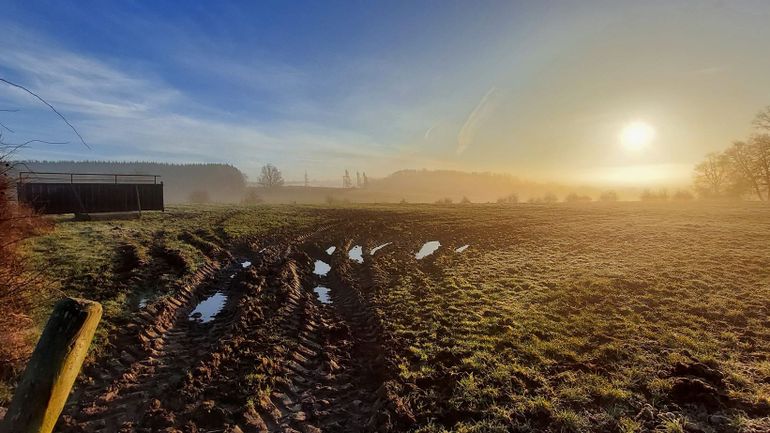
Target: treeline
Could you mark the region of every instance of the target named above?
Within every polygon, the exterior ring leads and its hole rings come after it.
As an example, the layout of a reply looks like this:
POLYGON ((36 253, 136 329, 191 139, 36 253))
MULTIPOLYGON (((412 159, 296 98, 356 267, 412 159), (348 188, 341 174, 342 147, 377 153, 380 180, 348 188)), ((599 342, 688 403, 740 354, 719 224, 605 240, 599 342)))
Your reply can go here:
POLYGON ((754 132, 747 140, 733 142, 731 146, 723 151, 709 154, 705 159, 695 167, 694 176, 694 188, 700 197, 709 199, 730 198, 751 198, 763 201, 770 201, 770 106, 756 115, 753 122, 754 132))
POLYGON ((394 198, 398 201, 402 198, 408 202, 432 202, 449 199, 460 202, 464 197, 473 202, 493 202, 514 192, 520 197, 543 197, 549 194, 564 196, 573 192, 582 196, 588 195, 596 196, 600 193, 599 189, 588 187, 574 187, 553 183, 542 183, 519 178, 511 175, 486 172, 467 172, 451 170, 423 170, 401 170, 381 179, 368 179, 368 187, 366 191, 371 194, 377 193, 394 198))
POLYGON ((199 163, 181 164, 154 162, 73 161, 25 161, 19 168, 37 172, 96 173, 121 174, 148 174, 162 176, 159 180, 164 183, 164 193, 166 203, 178 203, 195 201, 234 202, 239 202, 243 197, 246 184, 246 176, 234 166, 228 164, 212 163, 199 163))

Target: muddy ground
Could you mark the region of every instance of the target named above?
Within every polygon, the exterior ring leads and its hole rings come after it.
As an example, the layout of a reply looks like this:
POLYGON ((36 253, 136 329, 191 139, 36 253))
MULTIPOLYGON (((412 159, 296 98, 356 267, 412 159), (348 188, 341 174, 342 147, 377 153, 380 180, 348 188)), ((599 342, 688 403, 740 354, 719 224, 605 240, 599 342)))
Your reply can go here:
POLYGON ((770 338, 767 311, 770 299, 770 253, 763 241, 770 233, 769 213, 763 208, 644 208, 620 205, 613 207, 484 206, 359 208, 324 210, 324 223, 298 234, 290 230, 254 237, 224 251, 212 251, 206 264, 160 296, 136 308, 131 320, 110 335, 109 348, 85 369, 57 427, 58 432, 318 432, 400 431, 693 432, 770 432, 770 338), (191 314, 201 302, 217 292, 228 299, 209 322, 191 314), (418 261, 416 254, 428 240, 442 243, 436 251, 418 261), (313 273, 318 259, 331 265, 325 276, 313 273), (350 259, 348 251, 359 245, 364 263, 350 259), (313 291, 318 286, 328 288, 328 303, 313 291))

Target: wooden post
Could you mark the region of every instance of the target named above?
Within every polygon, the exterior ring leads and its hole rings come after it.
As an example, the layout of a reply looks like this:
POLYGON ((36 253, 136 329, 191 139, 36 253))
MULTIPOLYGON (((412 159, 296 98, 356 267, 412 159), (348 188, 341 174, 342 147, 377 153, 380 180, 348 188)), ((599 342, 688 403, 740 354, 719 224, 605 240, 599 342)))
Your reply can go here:
POLYGON ((1 433, 51 433, 60 415, 84 360, 102 314, 101 304, 91 301, 73 298, 65 298, 56 304, 29 362, 15 393, 0 429, 1 433))

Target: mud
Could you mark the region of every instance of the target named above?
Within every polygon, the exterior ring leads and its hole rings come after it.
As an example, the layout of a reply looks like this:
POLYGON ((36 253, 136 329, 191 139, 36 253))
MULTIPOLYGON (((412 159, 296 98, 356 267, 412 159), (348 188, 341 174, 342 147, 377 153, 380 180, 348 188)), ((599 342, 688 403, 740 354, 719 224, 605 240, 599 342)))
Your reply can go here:
POLYGON ((109 354, 84 371, 55 431, 62 432, 241 432, 396 431, 409 420, 397 401, 392 367, 385 362, 380 328, 356 277, 352 275, 348 257, 332 256, 332 269, 326 277, 313 274, 314 261, 302 248, 312 236, 306 235, 264 249, 255 245, 249 258, 253 265, 245 267, 232 259, 222 263, 212 261, 172 295, 146 305, 136 315, 136 320, 112 338, 120 353, 109 354), (226 299, 220 311, 189 320, 197 305, 216 296, 226 299), (321 278, 328 299, 319 299, 314 290, 321 278))

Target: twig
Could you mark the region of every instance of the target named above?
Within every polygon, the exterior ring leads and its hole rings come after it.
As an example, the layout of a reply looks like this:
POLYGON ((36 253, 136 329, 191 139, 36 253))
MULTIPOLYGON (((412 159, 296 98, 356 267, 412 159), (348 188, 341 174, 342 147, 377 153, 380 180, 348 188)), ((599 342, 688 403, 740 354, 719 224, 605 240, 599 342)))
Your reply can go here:
POLYGON ((63 120, 73 131, 78 137, 84 146, 86 146, 89 150, 93 150, 85 141, 81 135, 73 125, 58 111, 49 103, 41 97, 35 93, 23 86, 9 81, 3 78, 0 78, 0 81, 5 83, 9 85, 20 89, 28 93, 36 98, 47 106, 63 120))
POLYGON ((16 133, 15 132, 4 124, 0 122, 0 127, 1 127, 7 130, 12 133, 16 133))

